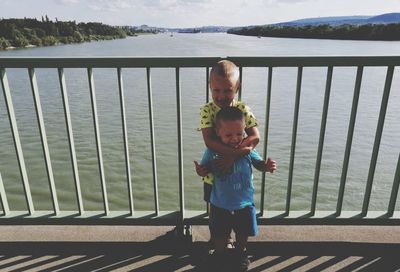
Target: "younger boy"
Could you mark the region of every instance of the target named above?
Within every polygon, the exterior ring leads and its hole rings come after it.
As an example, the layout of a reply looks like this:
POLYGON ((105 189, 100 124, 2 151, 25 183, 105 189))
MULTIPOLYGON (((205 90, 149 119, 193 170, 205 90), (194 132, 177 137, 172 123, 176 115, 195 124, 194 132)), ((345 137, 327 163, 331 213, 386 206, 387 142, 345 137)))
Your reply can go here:
MULTIPOLYGON (((256 210, 253 201, 254 189, 252 179, 252 165, 259 170, 273 173, 276 169, 276 162, 270 159, 264 161, 255 150, 251 150, 247 155, 243 156, 235 161, 231 173, 226 173, 220 172, 216 164, 218 160, 215 160, 216 152, 210 149, 206 149, 200 165, 215 175, 210 199, 211 205, 209 226, 215 249, 215 253, 213 255, 215 268, 220 268, 224 267, 223 260, 223 253, 232 229, 236 232, 236 244, 235 253, 237 256, 233 259, 241 271, 247 271, 250 262, 247 256, 246 249, 247 241, 249 236, 254 236, 258 233, 256 217, 256 210)), ((215 122, 216 128, 216 133, 221 144, 233 149, 239 148, 245 139, 245 118, 243 112, 236 107, 224 107, 217 113, 215 122)))

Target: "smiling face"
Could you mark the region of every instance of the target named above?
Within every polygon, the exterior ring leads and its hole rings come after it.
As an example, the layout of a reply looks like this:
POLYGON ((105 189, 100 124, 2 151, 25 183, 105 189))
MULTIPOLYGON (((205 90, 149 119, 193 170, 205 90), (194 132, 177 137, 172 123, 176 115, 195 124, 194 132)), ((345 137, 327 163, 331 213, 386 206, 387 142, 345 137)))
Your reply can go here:
POLYGON ((212 98, 215 104, 221 108, 223 108, 231 106, 233 99, 234 99, 239 87, 239 81, 236 77, 232 76, 222 76, 214 74, 211 74, 210 83, 212 98))
POLYGON ((217 126, 216 131, 217 135, 221 140, 223 143, 227 145, 235 148, 238 147, 243 140, 245 135, 245 125, 244 118, 237 120, 219 120, 217 126))
POLYGON ((214 65, 211 70, 210 75, 210 86, 212 97, 214 103, 221 108, 232 106, 232 102, 240 86, 240 75, 239 68, 232 62, 228 60, 221 60, 214 65))

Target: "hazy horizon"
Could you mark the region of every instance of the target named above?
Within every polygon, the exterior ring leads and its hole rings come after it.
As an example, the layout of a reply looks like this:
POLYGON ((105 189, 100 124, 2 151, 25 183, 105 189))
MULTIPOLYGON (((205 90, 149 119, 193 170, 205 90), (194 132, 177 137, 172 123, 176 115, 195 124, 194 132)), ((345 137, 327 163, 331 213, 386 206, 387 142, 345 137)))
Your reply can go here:
POLYGON ((5 19, 10 18, 40 18, 46 15, 53 20, 87 22, 99 22, 110 25, 122 25, 137 26, 144 25, 171 28, 179 28, 209 26, 241 26, 271 24, 309 18, 350 16, 373 16, 388 13, 399 12, 400 0, 386 0, 382 2, 371 0, 338 0, 333 3, 325 0, 256 0, 249 2, 242 0, 138 0, 116 0, 112 1, 100 0, 43 0, 39 2, 31 0, 2 0, 2 7, 0 11, 0 17, 5 19))

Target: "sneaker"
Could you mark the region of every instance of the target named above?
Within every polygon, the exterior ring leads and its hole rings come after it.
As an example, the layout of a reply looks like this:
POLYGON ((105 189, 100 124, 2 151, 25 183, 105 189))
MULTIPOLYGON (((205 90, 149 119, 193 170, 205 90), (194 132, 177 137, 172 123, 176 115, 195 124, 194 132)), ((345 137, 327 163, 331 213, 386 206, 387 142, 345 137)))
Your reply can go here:
POLYGON ((237 253, 238 271, 247 271, 250 264, 250 261, 248 257, 247 252, 246 250, 237 250, 236 253, 237 253))
POLYGON ((209 271, 223 271, 224 266, 226 261, 225 254, 214 251, 213 253, 209 255, 208 265, 209 267, 209 271))
POLYGON ((226 249, 233 249, 234 247, 234 242, 232 238, 229 238, 226 246, 226 249))

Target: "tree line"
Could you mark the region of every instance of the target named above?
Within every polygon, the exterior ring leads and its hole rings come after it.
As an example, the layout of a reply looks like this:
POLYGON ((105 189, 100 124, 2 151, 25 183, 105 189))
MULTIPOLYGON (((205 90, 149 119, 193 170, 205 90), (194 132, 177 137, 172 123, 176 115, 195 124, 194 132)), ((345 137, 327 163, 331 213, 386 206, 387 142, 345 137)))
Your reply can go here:
POLYGON ((294 38, 304 38, 327 39, 358 40, 375 40, 396 41, 400 40, 400 24, 376 24, 354 25, 347 24, 336 26, 331 26, 327 24, 312 26, 314 25, 301 26, 275 26, 271 25, 234 28, 228 30, 227 33, 234 34, 252 36, 277 37, 294 38))
POLYGON ((134 35, 130 27, 115 27, 96 22, 84 23, 77 23, 74 21, 58 21, 57 18, 54 22, 46 16, 40 20, 27 18, 21 19, 0 19, 0 50, 10 47, 25 47, 29 45, 40 46, 45 46, 59 44, 81 43, 85 41, 119 39, 134 35))

